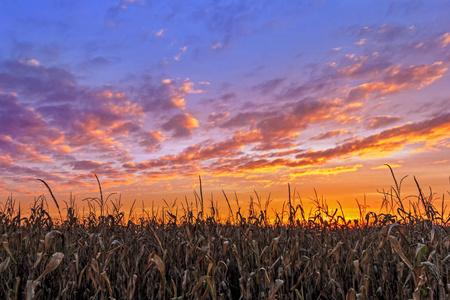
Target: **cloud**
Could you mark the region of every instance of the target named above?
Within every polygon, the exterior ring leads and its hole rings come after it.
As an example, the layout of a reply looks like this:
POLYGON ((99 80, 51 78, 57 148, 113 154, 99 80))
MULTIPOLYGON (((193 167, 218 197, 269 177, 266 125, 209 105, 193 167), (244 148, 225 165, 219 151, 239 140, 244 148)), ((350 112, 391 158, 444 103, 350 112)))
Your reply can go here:
POLYGON ((14 163, 10 155, 0 155, 0 167, 8 167, 14 165, 14 163))
POLYGON ((110 164, 108 164, 100 162, 88 160, 85 160, 81 161, 77 161, 73 163, 73 170, 89 170, 98 169, 105 165, 110 166, 110 164))
POLYGON ((441 77, 449 69, 440 62, 436 62, 430 65, 413 65, 409 67, 405 67, 398 65, 387 68, 383 73, 382 81, 375 81, 361 84, 357 86, 350 88, 345 100, 352 102, 363 100, 368 98, 371 96, 379 97, 387 95, 407 89, 415 88, 419 89, 430 84, 441 77))
POLYGON ((347 131, 343 129, 336 129, 338 130, 334 130, 317 135, 312 137, 311 140, 322 140, 327 139, 329 138, 338 136, 346 133, 347 131))
POLYGON ((162 129, 173 132, 172 137, 177 138, 182 138, 189 137, 192 133, 194 129, 199 127, 198 121, 188 113, 181 113, 183 114, 178 114, 174 116, 169 120, 162 125, 162 129))
POLYGON ((367 125, 367 128, 370 129, 377 129, 387 127, 392 125, 403 119, 403 117, 392 117, 388 115, 389 116, 378 116, 370 119, 370 120, 367 125))
POLYGON ((211 44, 210 46, 212 50, 218 50, 222 49, 225 45, 224 43, 219 41, 216 41, 212 43, 211 44))
POLYGON ((384 25, 379 26, 365 27, 359 31, 358 36, 363 40, 369 39, 374 42, 383 44, 392 43, 397 44, 406 40, 412 40, 417 37, 418 33, 414 26, 404 25, 382 24, 384 25))
POLYGON ((174 55, 174 60, 179 61, 181 57, 186 51, 188 48, 188 46, 184 46, 180 48, 181 53, 180 51, 175 57, 174 55))
POLYGON ((410 145, 420 143, 424 144, 424 149, 431 148, 441 141, 449 138, 450 120, 450 113, 449 113, 424 121, 415 123, 410 123, 400 126, 388 129, 377 134, 355 140, 329 149, 317 151, 311 151, 297 155, 296 158, 300 160, 309 162, 313 164, 318 163, 323 163, 335 158, 340 158, 360 156, 379 156, 383 157, 393 152, 403 149, 406 145, 410 145))
POLYGON ((430 65, 413 65, 407 68, 396 66, 389 69, 385 77, 385 82, 392 84, 409 87, 421 88, 427 85, 429 85, 436 80, 442 77, 443 75, 448 69, 442 62, 436 62, 430 65))
POLYGON ((9 155, 7 156, 17 162, 21 161, 22 162, 45 162, 54 161, 50 157, 42 155, 38 150, 32 146, 28 146, 28 144, 18 142, 13 140, 10 136, 4 135, 0 135, 0 147, 2 154, 9 155))
POLYGON ((219 126, 219 124, 223 123, 225 119, 229 116, 229 112, 222 112, 218 113, 212 112, 208 117, 208 122, 210 127, 214 127, 219 126))
POLYGON ((139 100, 144 112, 155 113, 163 111, 180 109, 184 110, 186 106, 186 97, 190 94, 196 94, 201 93, 204 91, 194 89, 194 83, 187 78, 181 81, 177 80, 173 80, 166 78, 162 80, 159 84, 155 84, 151 78, 143 77, 143 82, 140 84, 133 83, 133 86, 131 87, 132 93, 139 100))
MULTIPOLYGON (((56 181, 60 182, 64 179, 60 174, 53 172, 48 171, 43 169, 39 167, 30 167, 19 164, 12 162, 11 158, 7 156, 0 156, 0 170, 4 179, 11 181, 11 188, 15 185, 20 182, 24 182, 28 185, 36 183, 36 178, 45 178, 46 181, 56 181)), ((24 191, 22 190, 19 192, 23 193, 24 191)))
MULTIPOLYGON (((8 144, 3 144, 4 149, 25 149, 23 145, 30 145, 26 150, 28 157, 15 155, 14 159, 29 161, 68 160, 67 154, 75 151, 86 153, 97 153, 100 157, 122 162, 132 159, 129 149, 124 149, 123 142, 130 138, 146 135, 142 130, 142 123, 145 116, 154 113, 146 111, 132 90, 120 89, 114 86, 92 87, 79 85, 72 74, 64 70, 26 61, 5 61, 0 66, 0 85, 2 89, 10 92, 0 92, 0 133, 11 138, 12 142, 8 144)), ((176 85, 178 93, 192 93, 196 92, 189 81, 185 80, 180 86, 176 85)), ((160 99, 170 101, 173 94, 169 92, 160 99)))
POLYGON ((293 136, 297 136, 299 131, 301 131, 307 128, 313 123, 331 119, 334 117, 333 112, 340 106, 337 102, 325 99, 316 100, 312 99, 306 99, 292 103, 292 108, 286 112, 283 108, 277 112, 273 112, 268 116, 257 122, 256 127, 267 138, 275 138, 293 136))
POLYGON ((27 65, 32 67, 36 67, 40 65, 40 64, 37 60, 33 59, 24 59, 22 58, 18 60, 18 62, 24 65, 27 65))
POLYGON ((441 164, 449 162, 449 160, 443 160, 439 161, 434 161, 433 164, 441 164))
POLYGON ((218 122, 218 125, 223 128, 244 128, 248 126, 254 125, 262 118, 270 116, 270 113, 264 112, 240 112, 233 116, 230 116, 230 113, 227 114, 227 118, 222 118, 223 122, 218 122))
MULTIPOLYGON (((80 85, 72 73, 60 68, 48 67, 31 60, 17 60, 0 63, 0 88, 5 91, 0 93, 0 134, 2 138, 0 145, 2 152, 14 165, 8 167, 8 172, 16 171, 18 175, 40 174, 32 168, 15 165, 15 161, 30 163, 54 161, 71 166, 73 172, 83 172, 87 170, 103 174, 109 178, 119 178, 125 175, 114 168, 114 164, 130 162, 134 159, 133 154, 123 145, 132 143, 144 147, 147 152, 158 151, 166 137, 159 131, 143 131, 142 124, 146 118, 168 118, 161 128, 172 133, 172 137, 180 138, 190 136, 194 129, 199 127, 198 121, 190 114, 176 112, 185 109, 187 95, 204 92, 194 88, 194 84, 189 79, 179 80, 164 79, 159 82, 150 77, 143 76, 133 79, 128 87, 109 85, 98 87, 80 85), (82 154, 88 157, 94 155, 98 158, 106 161, 75 160, 75 154, 82 154)), ((131 82, 124 80, 124 84, 131 82)))
POLYGON ((385 57, 378 54, 371 54, 373 55, 366 56, 354 57, 350 58, 350 65, 343 68, 338 71, 338 75, 344 75, 352 79, 359 79, 372 80, 378 75, 392 66, 392 63, 387 59, 385 57))
POLYGON ((154 152, 160 149, 161 147, 161 143, 165 138, 163 134, 161 132, 157 131, 147 131, 142 133, 140 137, 142 139, 139 141, 139 145, 145 147, 147 152, 154 152))
POLYGON ((16 93, 9 93, 5 94, 0 92, 0 133, 10 135, 12 138, 20 140, 31 137, 37 137, 36 140, 41 140, 43 143, 45 139, 38 138, 39 136, 56 139, 57 141, 60 137, 60 133, 56 130, 49 129, 43 118, 37 113, 34 110, 27 107, 18 101, 16 93))
POLYGON ((218 126, 229 129, 233 128, 246 129, 259 132, 261 137, 257 145, 253 150, 265 151, 275 149, 289 148, 296 145, 296 140, 300 132, 319 122, 331 120, 342 117, 348 119, 343 115, 349 106, 342 105, 339 99, 317 99, 307 98, 301 100, 274 107, 260 111, 240 112, 233 116, 231 112, 229 117, 223 120, 218 126))
MULTIPOLYGON (((445 144, 450 138, 450 113, 448 113, 425 121, 413 123, 408 123, 397 127, 391 128, 376 134, 354 140, 348 141, 335 147, 317 151, 312 150, 308 151, 300 150, 296 150, 301 153, 295 154, 295 159, 291 159, 286 157, 277 158, 273 160, 268 159, 273 156, 242 156, 225 160, 221 163, 211 164, 212 168, 209 170, 214 173, 226 173, 231 174, 238 171, 246 172, 253 171, 274 172, 283 168, 302 168, 320 166, 335 159, 344 160, 349 160, 361 157, 374 158, 385 157, 390 154, 398 152, 408 146, 421 151, 432 149, 435 147, 450 147, 449 143, 445 144)), ((288 154, 294 154, 294 150, 288 154)))
MULTIPOLYGON (((383 164, 384 165, 376 166, 378 167, 374 167, 370 168, 373 170, 380 169, 385 169, 389 168, 387 166, 383 164)), ((390 163, 390 165, 389 163, 390 167, 395 168, 400 168, 401 166, 400 164, 390 163)))
POLYGON ((366 39, 363 38, 361 39, 357 42, 355 44, 356 46, 360 46, 366 43, 366 39))
POLYGON ((252 87, 252 89, 258 91, 263 94, 273 93, 286 79, 287 78, 277 78, 269 80, 268 80, 261 83, 252 87))
POLYGON ((193 145, 186 148, 177 155, 169 155, 139 163, 128 163, 124 164, 124 167, 130 170, 144 170, 151 168, 165 167, 171 165, 184 165, 188 163, 202 162, 211 159, 237 156, 242 154, 242 152, 238 150, 245 146, 260 141, 261 137, 260 133, 256 131, 246 132, 239 131, 234 134, 232 138, 219 142, 214 143, 208 140, 202 143, 193 145))
POLYGON ((7 60, 0 64, 0 90, 19 93, 20 92, 32 96, 39 96, 43 94, 49 94, 56 90, 59 91, 66 91, 70 92, 75 83, 75 76, 63 69, 54 67, 48 68, 39 64, 34 63, 30 63, 30 60, 17 59, 19 60, 7 60))
POLYGON ((4 153, 8 153, 16 160, 32 162, 51 161, 50 155, 55 152, 62 153, 67 150, 63 133, 62 131, 49 125, 39 113, 19 102, 15 93, 0 93, 0 134, 1 138, 0 145, 0 150, 4 153))
POLYGON ((450 33, 446 33, 442 35, 440 39, 441 39, 441 43, 442 47, 445 47, 450 44, 450 33))
POLYGON ((104 68, 109 66, 120 61, 120 59, 116 58, 109 58, 101 56, 96 56, 94 57, 89 59, 85 61, 82 65, 83 67, 88 69, 89 70, 97 70, 100 68, 104 68))
MULTIPOLYGON (((126 155, 119 140, 140 131, 145 111, 141 104, 131 99, 129 95, 112 86, 108 86, 97 88, 87 87, 78 85, 73 75, 64 70, 35 64, 31 66, 17 61, 7 61, 3 65, 0 75, 0 85, 4 85, 18 94, 4 94, 0 96, 3 108, 0 112, 4 114, 3 121, 9 123, 2 127, 8 135, 20 137, 21 141, 27 138, 27 143, 48 148, 50 145, 65 143, 54 148, 65 152, 70 147, 85 147, 91 151, 99 151, 103 152, 115 150, 123 159, 126 155), (27 108, 18 100, 29 96, 34 100, 27 108)), ((189 91, 189 82, 185 82, 181 89, 189 91)))
POLYGON ((160 30, 155 33, 155 36, 159 37, 163 37, 165 32, 165 30, 163 29, 160 30))
POLYGON ((348 166, 342 166, 331 168, 325 168, 307 169, 293 172, 289 174, 289 176, 291 180, 298 177, 309 176, 326 175, 324 176, 335 175, 347 172, 353 172, 357 171, 362 167, 364 167, 360 164, 356 164, 358 165, 348 166))
POLYGON ((294 148, 294 149, 278 151, 267 154, 266 157, 284 157, 289 156, 291 155, 300 153, 305 151, 305 149, 300 149, 294 148))
MULTIPOLYGON (((102 176, 106 176, 110 178, 119 178, 128 177, 132 175, 126 173, 121 170, 114 168, 112 162, 104 162, 88 160, 79 160, 81 161, 76 161, 71 164, 73 166, 72 170, 77 171, 82 171, 86 176, 88 172, 89 173, 101 174, 102 176)), ((102 184, 103 186, 103 181, 102 184)))

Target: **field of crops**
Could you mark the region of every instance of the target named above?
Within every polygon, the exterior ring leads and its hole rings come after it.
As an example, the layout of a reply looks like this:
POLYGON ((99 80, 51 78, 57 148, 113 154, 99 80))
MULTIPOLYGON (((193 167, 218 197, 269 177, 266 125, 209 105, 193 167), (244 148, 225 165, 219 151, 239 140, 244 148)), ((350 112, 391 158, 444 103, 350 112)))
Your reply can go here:
POLYGON ((83 214, 72 199, 66 202, 38 197, 25 217, 13 199, 9 198, 1 207, 0 214, 1 247, 0 254, 0 299, 448 299, 450 295, 450 228, 447 224, 449 217, 445 212, 443 201, 435 200, 433 194, 425 196, 417 183, 418 192, 416 197, 401 198, 401 181, 397 182, 394 177, 394 186, 382 194, 384 210, 391 213, 378 214, 367 212, 361 206, 361 217, 357 220, 347 220, 342 210, 330 210, 321 198, 315 199, 316 207, 310 212, 305 212, 300 201, 290 194, 283 208, 273 221, 269 220, 267 211, 270 200, 264 201, 256 194, 248 209, 232 210, 228 197, 223 195, 229 209, 228 218, 219 220, 214 204, 204 200, 201 190, 195 194, 195 202, 167 205, 159 210, 122 212, 120 200, 105 199, 100 191, 100 197, 85 199, 89 209, 83 214), (59 216, 52 219, 48 212, 49 205, 57 205, 59 216))

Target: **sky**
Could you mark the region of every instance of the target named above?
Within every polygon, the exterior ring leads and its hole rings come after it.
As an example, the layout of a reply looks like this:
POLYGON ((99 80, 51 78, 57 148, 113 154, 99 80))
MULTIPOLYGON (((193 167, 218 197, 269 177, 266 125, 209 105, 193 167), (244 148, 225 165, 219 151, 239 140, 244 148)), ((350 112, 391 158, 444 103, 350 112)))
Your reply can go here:
POLYGON ((380 191, 394 185, 389 170, 384 164, 390 164, 398 178, 409 175, 404 181, 405 191, 415 193, 413 175, 427 192, 430 185, 439 199, 450 190, 450 3, 446 1, 151 1, 138 0, 100 1, 19 1, 5 0, 0 3, 0 202, 12 195, 26 206, 37 196, 48 193, 37 177, 48 182, 58 200, 67 200, 71 191, 80 202, 86 196, 98 197, 98 189, 94 174, 98 175, 105 193, 119 193, 126 208, 135 200, 145 206, 159 205, 186 197, 191 201, 201 175, 205 199, 213 198, 223 211, 227 207, 221 190, 232 196, 235 191, 244 207, 255 192, 264 199, 271 198, 273 209, 280 210, 288 194, 288 182, 308 206, 316 191, 333 207, 339 202, 349 214, 356 214, 358 201, 365 199, 371 210, 378 210, 381 204, 380 191))

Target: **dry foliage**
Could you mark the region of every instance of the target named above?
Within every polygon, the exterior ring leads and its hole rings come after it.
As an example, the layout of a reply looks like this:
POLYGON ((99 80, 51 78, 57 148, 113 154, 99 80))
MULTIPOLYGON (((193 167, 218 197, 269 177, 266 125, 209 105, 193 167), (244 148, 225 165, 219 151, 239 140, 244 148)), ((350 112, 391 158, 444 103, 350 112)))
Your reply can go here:
POLYGON ((386 214, 366 213, 364 206, 360 206, 361 216, 359 220, 346 220, 343 211, 330 210, 322 198, 315 197, 315 208, 307 216, 301 202, 297 205, 290 193, 281 213, 277 214, 274 222, 269 221, 267 213, 270 197, 263 206, 258 195, 251 201, 248 215, 244 218, 237 199, 238 211, 234 213, 224 192, 225 199, 229 209, 228 219, 219 222, 217 208, 211 200, 210 213, 205 214, 202 190, 195 194, 195 203, 181 205, 183 213, 179 215, 175 204, 167 205, 160 211, 144 211, 139 217, 134 207, 129 213, 127 223, 119 200, 96 198, 85 199, 90 211, 80 214, 73 198, 66 203, 64 218, 58 206, 60 220, 53 220, 48 213, 48 204, 44 196, 37 198, 28 217, 23 217, 11 197, 0 209, 1 248, 0 253, 0 299, 447 299, 450 295, 450 229, 443 205, 440 211, 434 206, 433 193, 425 197, 416 180, 419 193, 415 198, 401 196, 401 183, 394 178, 395 185, 388 191, 382 191, 386 214))

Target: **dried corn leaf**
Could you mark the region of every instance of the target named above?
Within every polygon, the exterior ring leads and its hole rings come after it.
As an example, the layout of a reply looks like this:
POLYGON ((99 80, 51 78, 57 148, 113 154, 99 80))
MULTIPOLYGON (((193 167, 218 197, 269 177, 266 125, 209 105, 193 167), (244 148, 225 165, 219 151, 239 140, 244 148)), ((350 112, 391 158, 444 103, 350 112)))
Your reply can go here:
POLYGON ((108 288, 109 295, 112 296, 112 290, 111 286, 110 281, 105 271, 103 271, 100 275, 105 281, 108 288))
POLYGON ((420 275, 419 278, 420 279, 418 284, 417 285, 413 294, 413 299, 416 300, 420 300, 421 298, 421 293, 422 287, 427 281, 427 279, 425 275, 420 275))
POLYGON ((344 244, 341 240, 328 255, 329 258, 331 256, 344 244))
POLYGON ((48 232, 45 237, 44 242, 44 246, 45 250, 48 250, 52 245, 54 241, 55 236, 57 235, 62 236, 62 233, 60 231, 56 230, 51 230, 53 231, 48 232))
POLYGON ((129 282, 127 294, 129 300, 132 300, 134 295, 136 285, 137 275, 135 274, 133 274, 132 277, 129 282))
POLYGON ((43 256, 43 252, 39 252, 37 253, 37 257, 36 261, 33 266, 35 268, 38 266, 41 261, 43 256))
POLYGON ((389 236, 389 240, 391 244, 392 249, 397 253, 410 270, 414 270, 414 268, 409 260, 404 253, 404 252, 399 242, 395 236, 389 236))
POLYGON ((35 285, 32 280, 27 280, 26 287, 26 300, 32 300, 35 294, 35 285))
POLYGON ((51 257, 49 262, 48 262, 44 271, 34 282, 34 284, 41 280, 42 278, 56 269, 59 265, 64 257, 64 254, 60 252, 55 252, 51 257))
POLYGON ((97 261, 95 260, 97 259, 92 258, 91 261, 91 267, 98 276, 99 274, 99 266, 97 261))
POLYGON ((10 257, 8 257, 1 263, 0 264, 0 272, 1 272, 5 271, 7 267, 8 267, 11 260, 10 257))
POLYGON ((273 299, 275 296, 277 292, 281 287, 284 283, 284 281, 280 279, 276 279, 271 289, 270 296, 269 294, 269 299, 273 299))
POLYGON ((4 248, 8 255, 15 264, 17 264, 17 263, 14 257, 10 251, 8 242, 7 241, 3 241, 3 243, 2 243, 4 248))
POLYGON ((151 261, 154 262, 158 269, 161 274, 161 276, 165 276, 165 265, 162 259, 155 253, 153 253, 152 256, 151 261))
POLYGON ((205 280, 210 277, 205 275, 203 276, 201 276, 194 287, 188 295, 190 297, 194 296, 200 288, 205 280))

